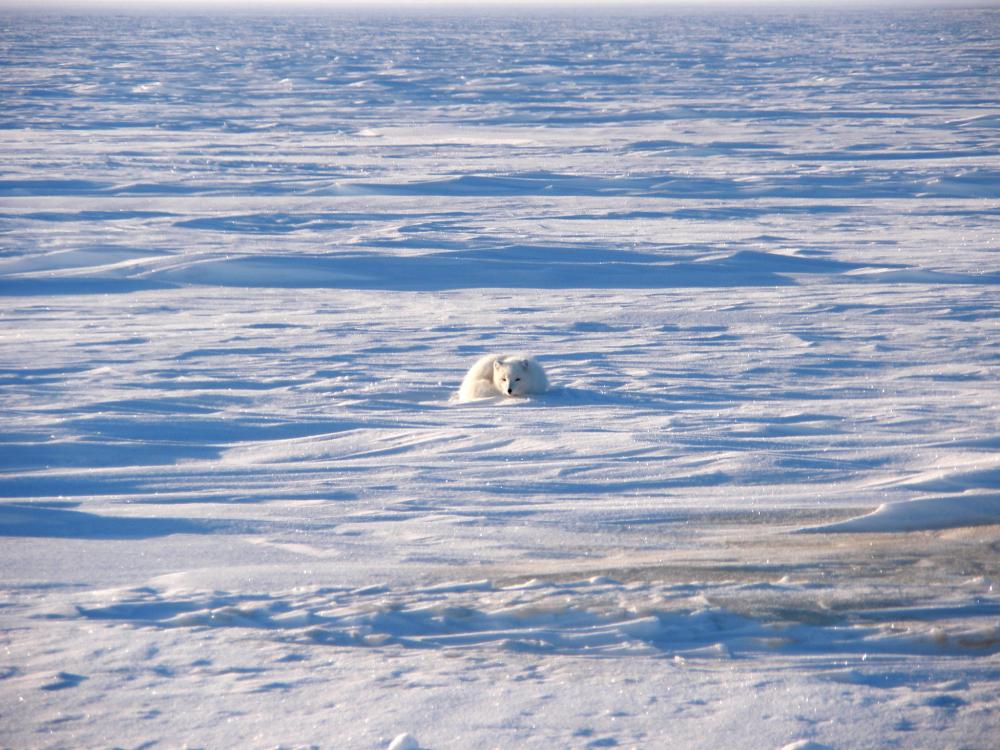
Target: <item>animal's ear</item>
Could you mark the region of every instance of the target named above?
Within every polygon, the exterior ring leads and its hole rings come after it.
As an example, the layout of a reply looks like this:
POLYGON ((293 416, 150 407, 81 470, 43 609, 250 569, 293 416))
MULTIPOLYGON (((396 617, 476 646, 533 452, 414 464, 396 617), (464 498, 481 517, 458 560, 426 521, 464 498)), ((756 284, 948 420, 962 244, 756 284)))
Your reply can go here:
POLYGON ((496 371, 500 370, 501 366, 501 364, 499 360, 494 360, 494 370, 496 371))
POLYGON ((528 360, 523 358, 520 362, 521 367, 526 368, 528 367, 528 360))

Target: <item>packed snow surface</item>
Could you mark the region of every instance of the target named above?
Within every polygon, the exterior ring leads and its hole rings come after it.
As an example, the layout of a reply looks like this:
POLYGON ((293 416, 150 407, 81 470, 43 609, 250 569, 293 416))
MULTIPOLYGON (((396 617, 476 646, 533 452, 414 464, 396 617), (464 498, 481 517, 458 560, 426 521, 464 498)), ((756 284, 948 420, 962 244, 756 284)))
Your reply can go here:
POLYGON ((185 16, 9 14, 0 16, 0 748, 673 748, 993 750, 1000 730, 1000 156, 1000 10, 961 10, 472 15, 185 16), (458 402, 457 387, 473 361, 496 351, 532 351, 548 373, 549 391, 527 398, 458 402))

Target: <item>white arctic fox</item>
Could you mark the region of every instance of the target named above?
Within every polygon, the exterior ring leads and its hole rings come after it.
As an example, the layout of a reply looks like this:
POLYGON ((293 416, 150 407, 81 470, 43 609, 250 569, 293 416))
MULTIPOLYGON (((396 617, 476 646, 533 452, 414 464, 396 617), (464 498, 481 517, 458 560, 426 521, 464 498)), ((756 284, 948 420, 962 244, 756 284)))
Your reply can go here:
POLYGON ((472 366, 464 378, 459 391, 459 401, 463 402, 478 399, 499 396, 516 397, 546 392, 549 382, 541 366, 534 358, 523 355, 500 355, 490 354, 482 357, 472 366))

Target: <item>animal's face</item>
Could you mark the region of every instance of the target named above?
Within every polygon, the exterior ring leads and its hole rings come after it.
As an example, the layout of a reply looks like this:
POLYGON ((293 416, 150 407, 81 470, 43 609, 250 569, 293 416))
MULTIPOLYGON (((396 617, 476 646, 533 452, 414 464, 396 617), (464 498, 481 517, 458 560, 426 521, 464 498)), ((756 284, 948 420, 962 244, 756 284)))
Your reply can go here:
POLYGON ((523 360, 512 360, 507 362, 494 361, 494 368, 493 381, 498 391, 509 396, 519 396, 524 395, 525 389, 528 385, 527 376, 527 363, 523 360))

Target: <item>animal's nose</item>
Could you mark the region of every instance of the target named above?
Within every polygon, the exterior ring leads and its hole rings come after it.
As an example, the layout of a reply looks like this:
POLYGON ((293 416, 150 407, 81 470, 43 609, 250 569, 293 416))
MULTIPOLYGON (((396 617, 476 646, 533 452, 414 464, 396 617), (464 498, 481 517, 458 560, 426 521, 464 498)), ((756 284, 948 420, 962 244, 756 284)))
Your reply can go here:
POLYGON ((512 392, 512 388, 508 388, 507 391, 508 395, 512 395, 513 391, 512 392))

